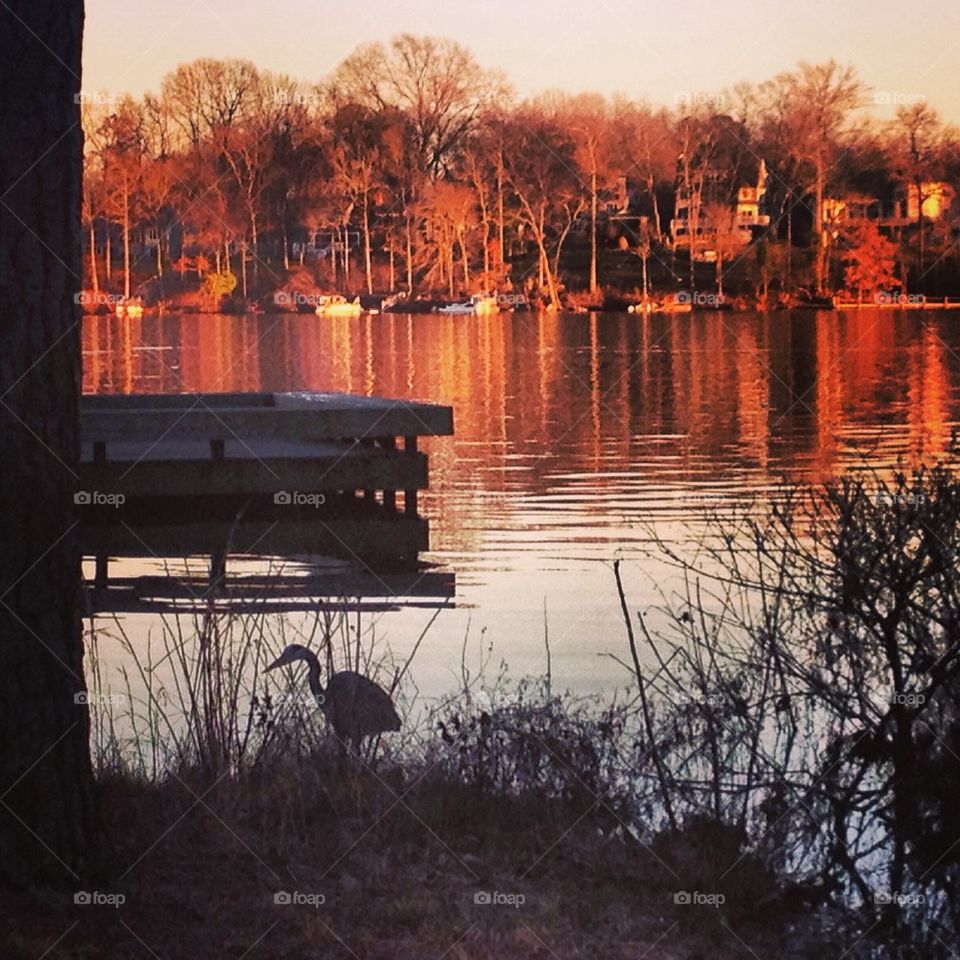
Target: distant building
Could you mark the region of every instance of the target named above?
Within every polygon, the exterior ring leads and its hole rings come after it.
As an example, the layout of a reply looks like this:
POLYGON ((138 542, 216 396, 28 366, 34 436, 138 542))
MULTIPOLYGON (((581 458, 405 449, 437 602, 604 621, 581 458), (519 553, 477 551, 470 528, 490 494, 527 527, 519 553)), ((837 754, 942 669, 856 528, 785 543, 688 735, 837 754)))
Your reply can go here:
POLYGON ((711 261, 716 259, 720 233, 724 234, 724 240, 733 245, 745 246, 751 242, 759 231, 769 226, 771 217, 763 210, 763 202, 766 194, 767 170, 762 158, 758 166, 755 184, 738 186, 735 204, 721 198, 723 193, 719 186, 711 183, 688 196, 682 185, 677 188, 675 212, 670 224, 670 235, 675 248, 693 247, 694 259, 711 261), (714 211, 729 204, 730 223, 717 223, 714 211))
POLYGON ((824 199, 823 212, 824 225, 828 230, 864 221, 872 221, 883 231, 912 225, 918 221, 922 201, 923 216, 927 220, 936 221, 946 216, 955 199, 955 190, 947 182, 922 182, 919 189, 915 183, 899 184, 887 198, 858 194, 851 194, 842 198, 833 197, 824 199))

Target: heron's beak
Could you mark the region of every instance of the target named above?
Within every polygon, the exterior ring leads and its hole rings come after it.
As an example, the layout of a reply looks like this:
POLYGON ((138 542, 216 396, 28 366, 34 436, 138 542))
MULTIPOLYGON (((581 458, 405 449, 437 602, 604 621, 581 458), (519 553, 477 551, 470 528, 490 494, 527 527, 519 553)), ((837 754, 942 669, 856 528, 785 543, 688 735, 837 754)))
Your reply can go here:
POLYGON ((269 672, 276 668, 281 666, 285 663, 283 655, 282 655, 265 668, 265 672, 269 672))

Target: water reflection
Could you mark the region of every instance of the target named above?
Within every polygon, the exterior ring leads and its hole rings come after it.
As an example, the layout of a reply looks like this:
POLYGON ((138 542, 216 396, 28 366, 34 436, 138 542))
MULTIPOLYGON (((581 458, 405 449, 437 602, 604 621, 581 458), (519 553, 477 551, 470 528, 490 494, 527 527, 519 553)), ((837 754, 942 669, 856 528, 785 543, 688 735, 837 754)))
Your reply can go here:
POLYGON ((546 596, 552 608, 569 610, 587 638, 571 635, 571 652, 618 631, 608 568, 598 563, 646 539, 645 523, 655 522, 664 536, 678 536, 683 522, 697 516, 705 496, 736 498, 772 488, 781 477, 818 482, 864 461, 887 470, 899 460, 929 462, 945 454, 956 419, 960 317, 954 312, 915 314, 865 311, 843 314, 703 315, 671 316, 518 314, 478 318, 392 315, 358 318, 169 316, 122 322, 110 317, 89 318, 84 325, 84 387, 87 392, 158 392, 316 389, 419 398, 455 406, 455 437, 428 440, 432 487, 422 499, 422 512, 430 517, 433 557, 457 572, 460 603, 476 606, 483 626, 497 619, 535 631, 546 596))

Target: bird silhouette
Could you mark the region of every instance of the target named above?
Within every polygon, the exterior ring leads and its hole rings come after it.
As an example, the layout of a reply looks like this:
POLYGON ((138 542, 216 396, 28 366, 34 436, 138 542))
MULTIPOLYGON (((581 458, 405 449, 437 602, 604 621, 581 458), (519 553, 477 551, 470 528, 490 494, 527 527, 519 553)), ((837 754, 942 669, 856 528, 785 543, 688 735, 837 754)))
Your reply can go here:
POLYGON ((364 738, 399 730, 401 722, 390 696, 384 689, 366 677, 354 671, 340 671, 331 675, 325 688, 320 681, 321 666, 316 655, 301 644, 291 644, 266 668, 266 672, 303 660, 309 665, 308 679, 310 690, 316 698, 322 712, 343 745, 357 748, 364 738))

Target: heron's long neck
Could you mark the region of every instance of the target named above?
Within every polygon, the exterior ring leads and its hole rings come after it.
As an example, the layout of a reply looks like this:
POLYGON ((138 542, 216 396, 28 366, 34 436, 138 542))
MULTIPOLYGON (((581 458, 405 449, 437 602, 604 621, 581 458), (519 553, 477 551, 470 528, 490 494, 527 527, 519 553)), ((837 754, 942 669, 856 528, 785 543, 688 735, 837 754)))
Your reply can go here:
POLYGON ((306 658, 308 663, 309 673, 308 680, 311 691, 315 696, 324 696, 324 689, 320 681, 320 664, 318 658, 310 652, 306 658))

